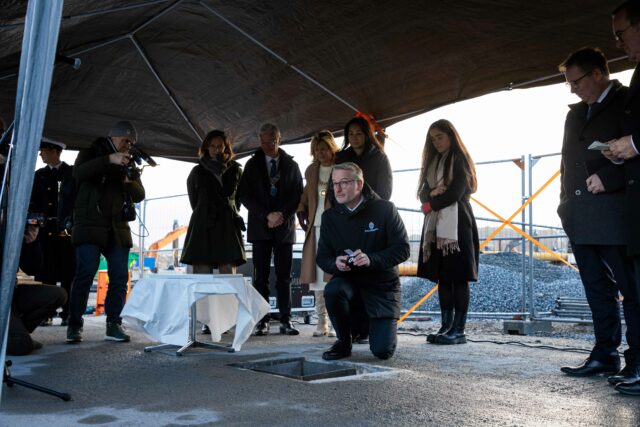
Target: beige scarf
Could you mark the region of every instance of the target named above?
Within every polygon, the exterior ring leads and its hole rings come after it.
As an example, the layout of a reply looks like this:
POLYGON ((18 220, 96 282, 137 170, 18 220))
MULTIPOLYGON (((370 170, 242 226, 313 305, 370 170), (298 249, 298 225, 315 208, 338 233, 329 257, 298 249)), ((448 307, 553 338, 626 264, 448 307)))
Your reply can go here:
MULTIPOLYGON (((458 203, 456 202, 438 211, 432 211, 425 215, 423 242, 423 262, 427 262, 431 254, 431 243, 436 242, 436 248, 442 250, 443 256, 460 251, 458 240, 458 203)), ((445 161, 448 155, 452 156, 449 170, 446 171, 448 178, 448 182, 451 182, 453 175, 453 165, 455 161, 454 154, 449 151, 442 156, 439 161, 434 161, 429 165, 426 176, 426 180, 429 188, 434 189, 440 184, 444 182, 445 171, 444 170, 445 161)))

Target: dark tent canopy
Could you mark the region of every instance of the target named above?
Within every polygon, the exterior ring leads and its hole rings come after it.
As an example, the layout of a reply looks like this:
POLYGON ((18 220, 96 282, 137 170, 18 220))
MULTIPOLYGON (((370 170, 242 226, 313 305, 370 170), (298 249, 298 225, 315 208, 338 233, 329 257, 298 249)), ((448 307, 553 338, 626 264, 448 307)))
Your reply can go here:
MULTIPOLYGON (((261 122, 272 121, 282 128, 284 142, 301 142, 320 129, 338 130, 358 111, 373 115, 382 127, 446 104, 513 87, 527 87, 561 81, 557 75, 557 65, 571 51, 586 45, 601 47, 609 58, 618 58, 610 28, 612 2, 599 0, 532 1, 500 0, 358 1, 154 0, 66 0, 57 51, 62 55, 82 60, 78 70, 60 60, 55 69, 44 134, 75 149, 87 146, 96 137, 105 134, 113 122, 125 118, 138 124, 141 144, 150 154, 181 159, 193 158, 203 135, 213 128, 227 129, 233 136, 236 152, 247 152, 257 146, 256 131, 261 122)), ((13 117, 18 63, 27 1, 8 0, 0 11, 0 115, 8 121, 13 117)), ((624 60, 611 64, 615 71, 631 66, 624 60)))

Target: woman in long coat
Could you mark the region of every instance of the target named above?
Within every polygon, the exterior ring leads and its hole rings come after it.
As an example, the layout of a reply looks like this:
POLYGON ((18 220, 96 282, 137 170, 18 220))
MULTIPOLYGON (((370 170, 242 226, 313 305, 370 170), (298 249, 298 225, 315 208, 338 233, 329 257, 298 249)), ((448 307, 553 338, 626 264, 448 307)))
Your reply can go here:
POLYGON ((430 126, 424 147, 422 165, 418 188, 418 196, 422 203, 422 210, 425 216, 419 255, 417 275, 437 283, 442 317, 442 326, 438 332, 427 337, 428 342, 443 344, 459 344, 466 343, 466 337, 464 333, 469 302, 469 281, 478 281, 479 243, 477 227, 471 206, 469 202, 470 195, 477 190, 477 182, 474 164, 454 126, 448 120, 438 120, 430 126))
POLYGON ((213 130, 206 135, 199 150, 200 163, 193 168, 187 180, 187 186, 190 203, 193 209, 180 262, 193 265, 193 272, 197 274, 207 274, 217 267, 221 274, 235 273, 237 266, 246 262, 246 258, 242 234, 244 223, 238 212, 240 204, 237 200, 237 190, 242 173, 241 166, 234 159, 234 154, 228 137, 222 130, 213 130))
POLYGON ((301 283, 308 283, 315 296, 318 324, 313 336, 335 336, 335 332, 331 329, 327 311, 324 300, 324 288, 329 277, 316 265, 316 253, 320 231, 322 213, 330 206, 327 194, 333 164, 338 147, 331 132, 326 130, 318 133, 312 138, 310 149, 313 161, 305 171, 305 185, 297 211, 297 215, 300 225, 306 233, 304 242, 300 278, 301 283))

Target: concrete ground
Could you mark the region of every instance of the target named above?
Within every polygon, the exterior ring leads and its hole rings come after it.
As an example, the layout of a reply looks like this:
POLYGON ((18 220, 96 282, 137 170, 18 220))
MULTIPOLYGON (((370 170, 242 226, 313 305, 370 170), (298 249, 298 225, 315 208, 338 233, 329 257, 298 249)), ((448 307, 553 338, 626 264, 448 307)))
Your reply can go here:
MULTIPOLYGON (((104 317, 86 316, 84 343, 76 345, 64 344, 65 328, 56 326, 38 328, 33 336, 45 344, 44 348, 29 356, 7 358, 13 360, 12 375, 20 379, 70 393, 73 400, 68 402, 19 386, 3 387, 0 408, 0 427, 95 425, 101 426, 264 425, 290 426, 371 425, 415 425, 457 426, 466 425, 510 426, 637 426, 640 419, 640 398, 622 396, 606 383, 606 377, 571 378, 559 373, 560 365, 580 363, 586 356, 582 353, 478 341, 511 342, 530 345, 590 349, 588 328, 559 325, 557 332, 548 337, 503 336, 501 322, 471 322, 469 337, 477 341, 458 346, 438 346, 425 344, 424 332, 437 326, 430 322, 411 323, 400 337, 397 353, 390 361, 374 359, 366 345, 357 345, 347 363, 365 367, 383 367, 389 371, 337 379, 306 382, 235 368, 227 364, 277 357, 301 356, 317 361, 334 339, 310 337, 314 326, 300 325, 301 335, 297 337, 275 336, 250 338, 240 353, 201 349, 193 350, 178 358, 170 351, 143 352, 143 347, 153 343, 136 332, 131 343, 103 342, 104 317)), ((222 340, 230 342, 228 334, 222 340)))

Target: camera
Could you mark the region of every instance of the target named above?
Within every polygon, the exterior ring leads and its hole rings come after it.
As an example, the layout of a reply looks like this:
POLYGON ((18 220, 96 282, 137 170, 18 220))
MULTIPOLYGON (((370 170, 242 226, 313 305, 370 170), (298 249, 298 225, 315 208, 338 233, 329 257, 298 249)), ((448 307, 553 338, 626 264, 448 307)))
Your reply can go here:
POLYGON ((121 214, 121 220, 128 222, 134 221, 137 217, 135 205, 132 201, 128 200, 130 201, 125 201, 122 207, 121 214))
POLYGON ((345 249, 345 253, 346 253, 348 257, 346 263, 347 266, 351 268, 359 268, 355 264, 356 255, 355 254, 352 250, 348 249, 345 249))
POLYGON ((29 212, 28 214, 27 212, 26 225, 29 226, 36 226, 41 228, 45 226, 46 220, 45 216, 43 214, 39 213, 33 213, 29 212))
POLYGON ((130 163, 129 165, 125 166, 123 166, 123 172, 126 177, 131 181, 134 181, 140 178, 141 172, 141 170, 134 165, 136 164, 130 163))

